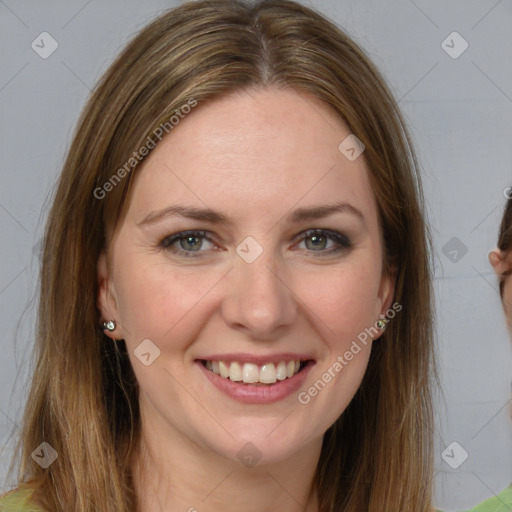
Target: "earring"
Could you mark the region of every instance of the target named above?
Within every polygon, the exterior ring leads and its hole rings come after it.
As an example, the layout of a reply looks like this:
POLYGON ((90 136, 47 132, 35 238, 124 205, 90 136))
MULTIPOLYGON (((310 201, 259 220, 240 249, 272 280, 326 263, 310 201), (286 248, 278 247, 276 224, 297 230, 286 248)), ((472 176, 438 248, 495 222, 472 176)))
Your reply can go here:
POLYGON ((376 322, 376 326, 379 330, 384 331, 386 327, 386 322, 383 320, 381 319, 376 322))
POLYGON ((103 328, 104 330, 108 330, 109 332, 113 332, 116 328, 116 324, 114 320, 110 320, 106 322, 103 322, 103 328))

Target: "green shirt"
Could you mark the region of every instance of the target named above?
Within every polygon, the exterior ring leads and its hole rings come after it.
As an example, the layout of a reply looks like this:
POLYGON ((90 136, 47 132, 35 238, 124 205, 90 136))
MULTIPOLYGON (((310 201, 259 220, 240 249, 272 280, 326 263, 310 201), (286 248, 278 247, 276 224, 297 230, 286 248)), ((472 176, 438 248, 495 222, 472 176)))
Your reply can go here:
MULTIPOLYGON (((0 512, 42 512, 40 508, 30 505, 28 501, 33 491, 34 490, 28 489, 12 491, 0 497, 0 512)), ((512 512, 512 484, 499 495, 489 499, 466 512, 512 512)))
MULTIPOLYGON (((512 512, 512 485, 511 485, 501 493, 483 502, 471 509, 463 512, 512 512)), ((440 509, 436 512, 442 512, 440 509)))
POLYGON ((511 485, 498 495, 489 499, 466 512, 512 512, 512 485, 511 485))
POLYGON ((29 499, 33 492, 33 489, 14 490, 9 492, 0 497, 0 512, 42 512, 40 508, 30 504, 29 499))

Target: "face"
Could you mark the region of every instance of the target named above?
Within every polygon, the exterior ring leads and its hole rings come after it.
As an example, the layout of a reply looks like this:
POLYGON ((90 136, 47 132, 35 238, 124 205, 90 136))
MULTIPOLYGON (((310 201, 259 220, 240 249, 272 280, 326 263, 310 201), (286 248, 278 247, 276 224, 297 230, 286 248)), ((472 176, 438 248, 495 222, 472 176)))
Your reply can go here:
POLYGON ((393 299, 394 277, 383 272, 383 247, 376 206, 363 156, 350 162, 337 147, 351 132, 320 101, 291 90, 264 90, 232 94, 196 108, 147 156, 134 181, 126 213, 118 225, 110 244, 108 259, 103 254, 98 262, 99 302, 104 320, 115 319, 118 325, 111 337, 125 339, 140 389, 140 407, 149 435, 188 442, 207 453, 238 461, 237 453, 248 441, 256 445, 264 462, 277 462, 320 442, 324 433, 348 405, 360 385, 368 363, 372 341, 352 343, 387 311, 393 299))
POLYGON ((510 275, 512 272, 512 252, 505 253, 505 252, 499 250, 489 252, 489 260, 500 280, 503 284, 503 288, 502 301, 507 321, 507 326, 512 334, 512 287, 510 275))

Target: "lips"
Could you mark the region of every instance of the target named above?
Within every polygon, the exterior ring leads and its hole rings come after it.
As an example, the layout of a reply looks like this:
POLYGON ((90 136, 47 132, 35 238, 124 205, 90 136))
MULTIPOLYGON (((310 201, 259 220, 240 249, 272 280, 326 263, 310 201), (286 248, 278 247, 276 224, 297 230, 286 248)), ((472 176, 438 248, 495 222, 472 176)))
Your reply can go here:
POLYGON ((308 372, 315 362, 310 356, 301 354, 289 353, 264 356, 256 356, 252 354, 232 354, 212 355, 195 361, 205 377, 221 391, 236 400, 246 403, 260 404, 265 403, 271 403, 285 398, 298 389, 304 381, 308 372))

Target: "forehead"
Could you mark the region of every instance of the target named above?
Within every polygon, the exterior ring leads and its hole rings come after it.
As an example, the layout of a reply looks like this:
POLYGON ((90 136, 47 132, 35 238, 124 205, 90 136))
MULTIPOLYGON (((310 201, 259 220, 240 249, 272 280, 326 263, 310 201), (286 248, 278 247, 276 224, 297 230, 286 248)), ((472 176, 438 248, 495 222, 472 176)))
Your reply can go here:
POLYGON ((135 215, 157 208, 164 208, 178 200, 203 207, 208 206, 240 219, 258 212, 259 216, 284 214, 295 205, 304 206, 346 201, 357 207, 368 217, 376 221, 376 206, 363 155, 351 162, 337 148, 350 133, 349 128, 323 103, 312 96, 290 90, 267 90, 237 92, 197 107, 166 136, 149 155, 136 176, 129 210, 135 215))

